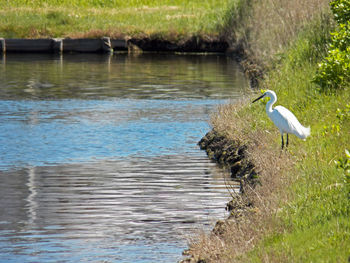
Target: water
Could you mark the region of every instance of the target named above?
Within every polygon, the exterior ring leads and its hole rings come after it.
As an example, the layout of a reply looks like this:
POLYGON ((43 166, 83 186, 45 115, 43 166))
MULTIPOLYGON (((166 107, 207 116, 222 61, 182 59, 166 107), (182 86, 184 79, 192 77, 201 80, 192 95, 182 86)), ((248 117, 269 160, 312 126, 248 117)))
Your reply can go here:
POLYGON ((114 56, 77 54, 60 56, 56 55, 37 55, 9 54, 0 61, 0 262, 174 262, 181 259, 181 253, 186 247, 186 239, 198 229, 210 229, 218 218, 224 218, 226 214, 224 207, 229 198, 225 185, 227 175, 210 162, 196 144, 210 128, 207 122, 210 114, 217 105, 239 97, 245 92, 246 82, 234 61, 223 56, 187 56, 163 54, 146 54, 135 56, 122 54, 114 56))

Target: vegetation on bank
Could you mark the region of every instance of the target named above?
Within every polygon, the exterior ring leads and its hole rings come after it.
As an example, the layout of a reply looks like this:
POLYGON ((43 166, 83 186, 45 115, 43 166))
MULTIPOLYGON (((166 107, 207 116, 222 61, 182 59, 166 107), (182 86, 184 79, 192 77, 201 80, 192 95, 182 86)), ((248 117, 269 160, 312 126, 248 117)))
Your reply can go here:
POLYGON ((349 38, 349 31, 350 0, 335 0, 331 2, 332 10, 328 6, 328 1, 287 1, 268 0, 269 4, 276 8, 265 19, 259 11, 263 6, 262 2, 241 0, 237 2, 231 13, 238 17, 243 14, 246 21, 257 21, 266 27, 258 28, 256 32, 250 30, 250 24, 243 21, 237 22, 233 16, 231 23, 241 25, 233 35, 242 42, 250 56, 254 58, 265 71, 264 78, 260 83, 262 89, 272 89, 277 93, 278 101, 276 105, 280 104, 290 109, 305 127, 311 125, 311 135, 305 142, 291 135, 289 149, 281 153, 279 132, 265 113, 265 103, 251 104, 252 96, 238 104, 231 104, 220 107, 211 122, 214 129, 220 134, 237 143, 246 145, 248 156, 258 173, 261 185, 247 192, 252 206, 242 218, 233 218, 227 221, 221 229, 208 236, 203 236, 191 245, 191 252, 197 261, 210 262, 348 262, 350 255, 350 155, 350 119, 349 38), (308 10, 318 7, 309 17, 307 11, 302 19, 301 13, 306 5, 310 5, 308 10), (291 39, 287 34, 288 41, 280 35, 291 27, 293 32, 291 39), (269 27, 270 21, 275 24, 277 18, 279 29, 273 24, 269 27), (295 20, 291 19, 291 14, 295 15, 295 20), (264 35, 269 35, 269 39, 265 39, 264 35), (270 50, 269 46, 277 47, 270 50))
POLYGON ((77 38, 84 37, 96 37, 109 36, 114 38, 135 37, 165 38, 169 40, 176 40, 198 35, 207 36, 213 38, 218 38, 222 27, 225 23, 225 13, 231 0, 216 0, 206 1, 194 0, 190 1, 176 0, 133 0, 129 1, 115 0, 55 0, 51 1, 35 0, 31 1, 21 0, 0 0, 0 37, 9 38, 32 38, 65 37, 77 38))
POLYGON ((338 24, 338 27, 336 31, 332 33, 332 39, 328 53, 324 60, 320 63, 318 71, 313 80, 323 91, 341 88, 348 85, 350 81, 350 1, 344 0, 339 1, 334 1, 330 3, 331 8, 333 12, 334 17, 338 24))

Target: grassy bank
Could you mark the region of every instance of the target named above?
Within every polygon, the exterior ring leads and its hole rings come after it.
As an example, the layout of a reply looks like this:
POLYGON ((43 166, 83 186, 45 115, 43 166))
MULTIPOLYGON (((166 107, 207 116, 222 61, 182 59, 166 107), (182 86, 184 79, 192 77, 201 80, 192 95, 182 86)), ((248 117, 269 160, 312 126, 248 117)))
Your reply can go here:
MULTIPOLYGON (((293 6, 287 1, 276 1, 267 1, 276 8, 264 19, 258 11, 264 9, 261 3, 250 1, 241 1, 231 13, 237 17, 244 15, 244 19, 237 22, 233 16, 231 23, 238 25, 238 31, 232 33, 236 39, 240 37, 247 51, 260 65, 265 71, 264 80, 261 81, 261 89, 273 89, 279 98, 277 103, 289 108, 305 126, 311 126, 311 135, 305 142, 291 135, 288 151, 280 152, 280 136, 278 130, 268 118, 265 112, 265 103, 251 104, 252 98, 258 96, 259 91, 238 104, 221 106, 211 120, 214 129, 231 140, 247 146, 248 157, 255 166, 262 185, 248 191, 248 196, 253 206, 242 219, 233 218, 227 221, 223 231, 199 238, 191 247, 194 256, 206 262, 347 262, 350 255, 350 204, 349 173, 345 166, 350 164, 350 156, 346 156, 345 150, 350 148, 350 84, 348 79, 339 85, 331 85, 340 75, 342 80, 346 79, 347 72, 337 71, 335 75, 327 66, 334 60, 332 51, 327 52, 335 43, 330 41, 330 34, 337 26, 329 9, 327 1, 293 1, 293 6), (310 15, 298 15, 299 10, 304 11, 297 3, 310 5, 309 10, 319 5, 310 15), (328 78, 324 86, 314 83, 318 72, 328 78), (248 21, 256 21, 265 26, 256 30, 251 30, 248 21), (294 32, 283 37, 283 32, 289 30, 294 32), (280 21, 278 29, 273 21, 280 21), (247 13, 247 5, 251 9, 247 13), (324 65, 320 67, 322 60, 324 65)), ((345 70, 349 64, 339 59, 335 65, 343 63, 345 70)), ((344 47, 345 57, 349 58, 349 48, 344 47)), ((345 11, 350 14, 350 8, 345 11)))
POLYGON ((0 36, 6 38, 35 38, 58 37, 99 37, 103 36, 118 37, 142 37, 147 36, 170 39, 176 39, 198 35, 207 35, 211 37, 217 37, 224 23, 225 12, 231 0, 193 1, 171 0, 162 1, 158 0, 139 0, 125 1, 117 0, 103 1, 93 0, 51 1, 0 0, 0 36))

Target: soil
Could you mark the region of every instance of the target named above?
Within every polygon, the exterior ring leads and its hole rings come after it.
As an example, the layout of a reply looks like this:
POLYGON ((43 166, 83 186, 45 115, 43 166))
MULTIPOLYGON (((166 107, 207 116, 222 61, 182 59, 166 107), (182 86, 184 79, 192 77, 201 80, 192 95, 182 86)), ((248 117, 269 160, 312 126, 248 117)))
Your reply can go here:
MULTIPOLYGON (((231 178, 240 182, 240 192, 244 195, 244 190, 246 183, 253 187, 258 183, 257 174, 255 170, 255 166, 253 164, 249 159, 246 152, 247 148, 246 146, 241 144, 238 142, 227 139, 224 135, 221 135, 213 129, 209 132, 200 140, 198 144, 202 150, 206 151, 209 158, 224 167, 230 170, 231 178)), ((232 210, 229 204, 228 210, 232 210)))
POLYGON ((158 38, 151 38, 147 37, 141 38, 132 38, 127 41, 136 46, 143 51, 169 52, 208 52, 223 53, 228 50, 229 46, 228 42, 224 39, 218 38, 216 39, 199 37, 193 36, 193 37, 178 41, 174 41, 166 40, 158 38))

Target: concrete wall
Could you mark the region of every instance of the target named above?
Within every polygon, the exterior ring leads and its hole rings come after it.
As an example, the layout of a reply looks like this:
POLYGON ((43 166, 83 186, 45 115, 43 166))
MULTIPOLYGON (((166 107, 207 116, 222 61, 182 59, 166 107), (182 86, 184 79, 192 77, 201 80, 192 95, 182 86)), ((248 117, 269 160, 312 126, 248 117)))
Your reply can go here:
POLYGON ((58 38, 52 39, 8 39, 0 38, 0 53, 11 52, 51 52, 55 53, 66 52, 113 52, 113 50, 126 50, 128 49, 126 40, 111 39, 108 37, 104 37, 100 39, 62 39, 58 38))

